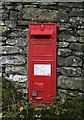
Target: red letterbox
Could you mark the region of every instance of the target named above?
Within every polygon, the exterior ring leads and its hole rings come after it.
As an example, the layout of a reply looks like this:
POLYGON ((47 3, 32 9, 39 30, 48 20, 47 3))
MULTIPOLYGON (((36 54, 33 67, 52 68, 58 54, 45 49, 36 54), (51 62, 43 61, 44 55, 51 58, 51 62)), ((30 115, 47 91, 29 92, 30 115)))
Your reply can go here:
POLYGON ((38 24, 29 24, 29 33, 28 50, 28 93, 29 101, 30 101, 35 105, 39 104, 40 103, 46 102, 48 103, 52 102, 52 97, 56 96, 56 30, 56 24, 52 23, 53 24, 45 24, 42 23, 38 24))

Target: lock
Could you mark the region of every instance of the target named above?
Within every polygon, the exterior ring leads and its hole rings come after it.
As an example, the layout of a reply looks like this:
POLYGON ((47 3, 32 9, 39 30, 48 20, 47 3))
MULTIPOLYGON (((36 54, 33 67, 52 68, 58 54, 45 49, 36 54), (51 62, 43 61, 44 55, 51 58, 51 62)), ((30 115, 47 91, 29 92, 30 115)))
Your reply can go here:
POLYGON ((36 96, 34 97, 38 96, 38 93, 36 91, 32 91, 32 96, 36 96))

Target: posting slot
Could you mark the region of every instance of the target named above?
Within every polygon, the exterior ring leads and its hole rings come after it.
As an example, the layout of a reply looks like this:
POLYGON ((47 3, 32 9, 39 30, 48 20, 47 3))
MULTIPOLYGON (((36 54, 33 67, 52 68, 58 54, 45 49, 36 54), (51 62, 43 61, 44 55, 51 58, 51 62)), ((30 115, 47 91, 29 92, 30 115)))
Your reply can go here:
POLYGON ((48 40, 52 38, 51 35, 33 35, 32 34, 31 39, 42 40, 48 40))

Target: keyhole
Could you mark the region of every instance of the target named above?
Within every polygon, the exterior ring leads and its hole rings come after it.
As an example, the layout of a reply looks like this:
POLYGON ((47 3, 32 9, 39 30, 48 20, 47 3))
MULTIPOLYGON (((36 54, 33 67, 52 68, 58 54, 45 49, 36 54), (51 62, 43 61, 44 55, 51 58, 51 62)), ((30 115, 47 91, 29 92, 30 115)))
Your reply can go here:
POLYGON ((38 87, 38 84, 36 84, 36 87, 38 87))

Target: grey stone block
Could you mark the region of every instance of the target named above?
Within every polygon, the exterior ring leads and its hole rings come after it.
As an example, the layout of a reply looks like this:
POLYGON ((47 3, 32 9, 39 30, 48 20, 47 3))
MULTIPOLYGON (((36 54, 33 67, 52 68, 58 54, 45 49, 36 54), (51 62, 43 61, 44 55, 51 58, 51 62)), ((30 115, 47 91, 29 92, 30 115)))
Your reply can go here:
POLYGON ((9 1, 10 2, 2 2, 2 5, 7 6, 5 5, 9 5, 13 4, 9 1))
POLYGON ((61 31, 63 32, 59 32, 58 37, 58 38, 60 41, 73 42, 77 42, 78 40, 78 38, 71 35, 70 31, 61 31))
POLYGON ((45 9, 35 8, 32 9, 32 7, 28 8, 24 8, 23 10, 23 14, 22 11, 19 13, 21 17, 21 19, 29 20, 32 21, 45 22, 52 21, 56 19, 57 17, 57 13, 59 13, 59 11, 49 10, 45 9), (22 14, 24 15, 21 15, 22 14))
POLYGON ((22 53, 23 53, 22 49, 16 46, 0 46, 1 51, 2 50, 0 54, 7 54, 5 55, 9 54, 22 53))
POLYGON ((28 23, 30 23, 26 20, 18 20, 18 25, 23 26, 28 26, 28 23))
MULTIPOLYGON (((0 47, 3 45, 5 44, 2 42, 0 42, 0 47)), ((1 48, 0 51, 1 53, 1 48)))
POLYGON ((28 39, 24 37, 18 37, 20 36, 16 37, 10 39, 10 38, 6 40, 6 42, 8 45, 12 45, 24 47, 28 45, 28 39))
POLYGON ((12 64, 17 65, 21 65, 26 63, 25 57, 22 55, 10 55, 8 56, 1 56, 0 59, 0 63, 3 64, 9 64, 9 65, 11 64, 14 65, 12 64))
POLYGON ((78 57, 72 56, 70 56, 65 58, 61 57, 57 57, 57 65, 60 66, 82 66, 82 59, 78 57))
POLYGON ((24 29, 16 29, 10 33, 10 37, 14 37, 12 38, 17 37, 19 38, 20 37, 27 38, 28 36, 28 28, 24 29))
POLYGON ((57 53, 59 57, 60 56, 65 57, 67 56, 70 56, 71 54, 71 50, 69 49, 58 49, 57 53))
POLYGON ((84 52, 73 51, 72 54, 72 55, 80 57, 84 56, 84 52))
POLYGON ((2 67, 4 66, 0 65, 0 72, 2 72, 2 67))
POLYGON ((68 7, 72 8, 73 4, 74 3, 68 2, 70 3, 66 2, 59 2, 58 5, 62 7, 68 7))
MULTIPOLYGON (((77 42, 78 40, 78 38, 73 36, 69 36, 71 37, 68 39, 66 39, 66 41, 71 42, 77 42)), ((67 36, 66 35, 66 37, 67 37, 67 36)))
POLYGON ((9 74, 9 77, 7 76, 4 77, 9 80, 13 81, 17 82, 15 81, 19 82, 23 82, 27 81, 27 76, 25 75, 21 75, 15 74, 17 75, 9 74))
POLYGON ((71 30, 70 26, 71 28, 71 24, 69 23, 67 23, 57 22, 57 26, 59 27, 59 30, 68 30, 66 29, 71 30))
POLYGON ((8 18, 8 14, 4 13, 3 15, 2 13, 2 20, 7 20, 8 18))
POLYGON ((80 29, 84 29, 84 23, 82 23, 78 25, 77 28, 80 29))
POLYGON ((81 68, 77 67, 61 67, 60 70, 61 73, 66 76, 81 76, 82 72, 81 73, 81 68))
POLYGON ((74 16, 80 17, 84 17, 84 10, 80 8, 81 9, 77 8, 79 9, 76 8, 73 8, 71 12, 70 11, 69 16, 71 16, 76 17, 74 16))
POLYGON ((59 76, 58 79, 58 86, 65 89, 70 89, 79 90, 83 91, 82 84, 82 79, 83 81, 82 77, 69 77, 63 76, 59 76))
POLYGON ((24 89, 22 88, 27 89, 28 81, 23 81, 25 82, 16 82, 15 86, 16 84, 16 88, 17 87, 22 89, 24 89))
POLYGON ((61 48, 65 48, 69 46, 69 42, 58 42, 58 47, 61 48))
POLYGON ((10 66, 6 66, 5 71, 7 73, 13 73, 26 74, 27 76, 27 68, 24 67, 26 66, 18 66, 12 65, 10 66))
POLYGON ((79 35, 84 37, 84 29, 79 29, 77 32, 79 35))
POLYGON ((17 0, 16 4, 14 4, 6 5, 6 8, 12 11, 16 11, 15 12, 22 9, 23 5, 22 6, 23 2, 21 4, 19 1, 19 4, 17 0))
POLYGON ((5 21, 5 25, 11 28, 15 28, 17 24, 15 20, 14 22, 14 18, 12 21, 8 20, 5 21))
POLYGON ((64 22, 68 22, 68 15, 65 11, 61 10, 57 15, 57 21, 64 22))
POLYGON ((5 26, 0 26, 0 29, 2 29, 2 33, 8 32, 10 29, 9 27, 5 26))
POLYGON ((2 9, 1 11, 0 9, 0 13, 2 13, 2 20, 7 20, 8 18, 9 10, 2 9))
POLYGON ((27 89, 23 89, 23 92, 24 94, 29 92, 28 91, 27 89))
POLYGON ((17 10, 22 10, 23 9, 23 5, 19 3, 16 7, 17 10))
POLYGON ((70 47, 68 47, 72 50, 75 50, 80 52, 83 51, 84 51, 84 44, 78 43, 70 43, 70 47))
POLYGON ((70 17, 69 22, 73 23, 77 23, 75 22, 79 23, 83 23, 84 22, 84 18, 82 17, 78 17, 80 16, 76 17, 70 17))
POLYGON ((0 36, 0 43, 2 41, 6 41, 7 38, 5 37, 0 36))
POLYGON ((84 37, 79 37, 79 42, 84 43, 84 37))
POLYGON ((74 2, 72 7, 77 8, 81 8, 79 9, 84 8, 83 2, 74 2))
POLYGON ((5 5, 5 7, 9 10, 13 8, 14 7, 10 4, 11 5, 5 5))
POLYGON ((82 93, 75 90, 75 92, 73 89, 73 91, 69 89, 65 90, 67 89, 58 88, 58 93, 60 96, 63 95, 67 95, 68 94, 73 97, 78 97, 78 96, 82 97, 84 95, 82 93))
POLYGON ((9 19, 12 20, 17 20, 17 11, 10 11, 9 19))
POLYGON ((82 68, 82 72, 81 75, 84 76, 84 68, 82 68))

